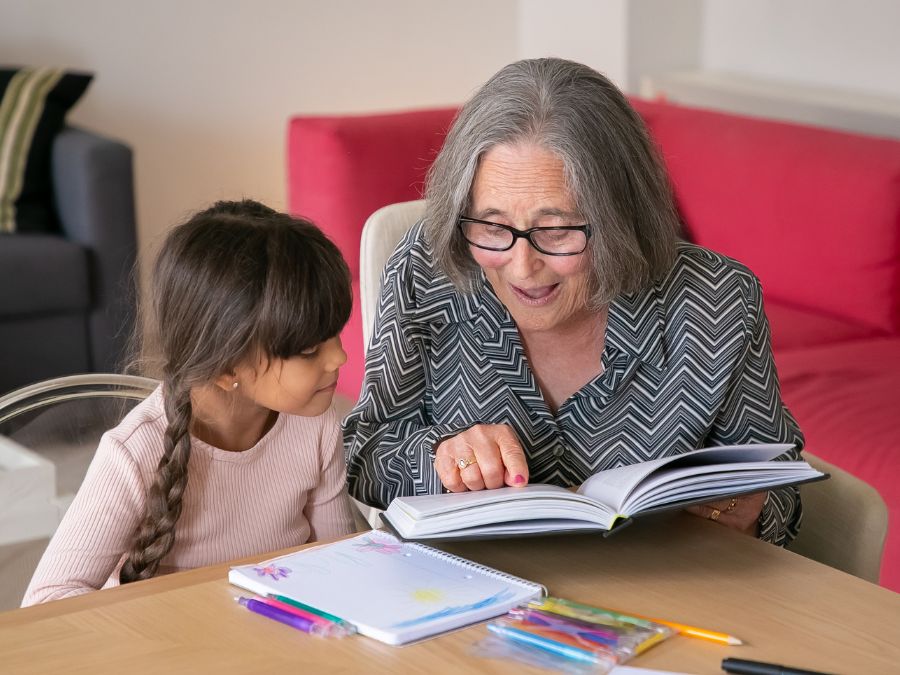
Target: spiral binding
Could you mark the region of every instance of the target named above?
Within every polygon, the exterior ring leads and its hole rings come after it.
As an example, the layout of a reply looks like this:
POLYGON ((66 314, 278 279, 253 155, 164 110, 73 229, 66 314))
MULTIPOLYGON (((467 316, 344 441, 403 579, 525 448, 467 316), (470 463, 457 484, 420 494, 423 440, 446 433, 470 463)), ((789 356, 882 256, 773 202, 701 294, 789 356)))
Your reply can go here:
POLYGON ((430 556, 440 558, 457 565, 493 577, 518 584, 527 588, 539 588, 543 597, 547 597, 549 593, 547 587, 542 584, 536 583, 508 573, 500 571, 494 568, 474 562, 465 558, 416 542, 406 542, 402 541, 390 533, 380 530, 373 530, 372 534, 388 538, 405 546, 411 546, 430 556))

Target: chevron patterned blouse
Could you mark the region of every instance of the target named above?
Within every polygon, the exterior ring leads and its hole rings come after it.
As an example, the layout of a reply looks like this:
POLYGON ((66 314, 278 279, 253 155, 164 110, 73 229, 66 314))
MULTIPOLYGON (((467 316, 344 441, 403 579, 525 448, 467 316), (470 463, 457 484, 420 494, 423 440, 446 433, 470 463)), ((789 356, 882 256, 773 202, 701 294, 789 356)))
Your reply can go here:
MULTIPOLYGON (((509 424, 516 432, 527 455, 531 482, 576 486, 597 471, 709 446, 758 442, 804 443, 799 427, 781 400, 758 279, 747 268, 728 258, 687 243, 681 244, 673 270, 656 286, 617 298, 610 306, 600 374, 563 403, 555 415, 548 408, 527 361, 516 325, 483 276, 474 294, 461 294, 433 263, 432 250, 420 224, 411 229, 387 263, 373 332, 366 358, 366 375, 360 400, 344 425, 350 492, 359 500, 383 508, 396 496, 441 492, 442 486, 433 466, 435 444, 476 424, 509 424)), ((795 536, 800 517, 799 493, 794 487, 770 492, 760 518, 760 538, 783 546, 795 536)), ((783 459, 798 459, 799 449, 783 459)))

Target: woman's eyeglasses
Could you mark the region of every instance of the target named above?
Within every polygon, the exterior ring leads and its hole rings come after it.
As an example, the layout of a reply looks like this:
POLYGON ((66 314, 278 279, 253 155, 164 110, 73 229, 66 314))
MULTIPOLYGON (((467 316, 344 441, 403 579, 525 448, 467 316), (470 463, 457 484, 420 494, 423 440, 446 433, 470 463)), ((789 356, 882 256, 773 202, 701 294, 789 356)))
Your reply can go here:
POLYGON ((511 249, 519 238, 526 238, 531 246, 542 254, 556 256, 565 256, 578 255, 586 249, 588 240, 591 236, 590 225, 547 227, 537 227, 522 231, 507 225, 461 216, 458 221, 458 225, 466 241, 476 247, 491 251, 506 251, 511 249))

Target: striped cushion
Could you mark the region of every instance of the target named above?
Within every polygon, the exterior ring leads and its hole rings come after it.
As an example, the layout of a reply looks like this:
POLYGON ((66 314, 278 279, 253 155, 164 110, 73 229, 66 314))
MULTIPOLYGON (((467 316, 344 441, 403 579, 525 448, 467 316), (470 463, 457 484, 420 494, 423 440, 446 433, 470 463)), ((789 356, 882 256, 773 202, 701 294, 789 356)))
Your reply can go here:
POLYGON ((0 69, 0 232, 51 231, 58 227, 53 205, 50 165, 52 141, 63 125, 66 113, 84 92, 92 78, 92 74, 72 73, 52 68, 22 68, 18 69, 0 69))

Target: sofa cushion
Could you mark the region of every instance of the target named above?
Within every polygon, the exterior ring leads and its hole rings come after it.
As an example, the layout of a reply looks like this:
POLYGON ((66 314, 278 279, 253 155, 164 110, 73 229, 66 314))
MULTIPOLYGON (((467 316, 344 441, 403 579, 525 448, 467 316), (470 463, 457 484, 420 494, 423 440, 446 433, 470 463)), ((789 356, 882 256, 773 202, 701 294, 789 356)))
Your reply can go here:
POLYGON ((784 399, 805 433, 808 451, 866 481, 879 491, 889 508, 889 530, 881 583, 892 588, 900 588, 900 507, 900 457, 897 425, 900 384, 900 338, 857 341, 811 348, 777 352, 776 359, 784 399))
POLYGON ((92 75, 83 73, 69 73, 53 68, 22 68, 18 69, 0 69, 0 232, 50 231, 58 228, 54 207, 50 166, 52 142, 62 128, 66 113, 82 95, 92 79, 92 75))
POLYGON ((288 192, 290 212, 312 219, 336 243, 346 259, 354 279, 359 277, 359 252, 361 232, 366 220, 375 210, 389 204, 422 198, 425 175, 442 144, 445 135, 456 112, 455 108, 374 115, 316 117, 298 116, 290 121, 288 133, 288 192))
POLYGON ((90 357, 86 316, 82 313, 55 313, 46 315, 32 316, 8 321, 0 316, 0 374, 0 395, 39 381, 60 376, 90 372, 93 367, 90 357))
POLYGON ((900 141, 866 136, 659 103, 634 102, 664 154, 689 237, 697 243, 740 260, 760 276, 769 298, 900 335, 900 141))
POLYGON ((796 307, 765 298, 765 311, 769 322, 773 349, 777 351, 795 349, 834 343, 888 336, 887 332, 866 325, 796 307))
POLYGON ((89 307, 88 253, 77 244, 52 234, 0 234, 0 317, 17 317, 66 312, 83 312, 89 307))

